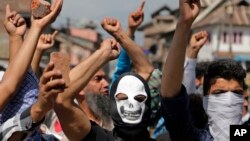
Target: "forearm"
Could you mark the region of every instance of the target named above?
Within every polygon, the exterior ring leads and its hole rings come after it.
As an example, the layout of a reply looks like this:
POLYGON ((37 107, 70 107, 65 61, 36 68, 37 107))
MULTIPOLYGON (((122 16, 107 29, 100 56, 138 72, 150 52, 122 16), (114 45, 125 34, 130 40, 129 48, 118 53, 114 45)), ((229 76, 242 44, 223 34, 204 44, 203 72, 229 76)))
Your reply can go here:
POLYGON ((69 96, 72 98, 74 98, 75 92, 79 91, 84 87, 85 87, 91 78, 104 64, 108 62, 107 58, 106 58, 104 53, 100 50, 98 50, 95 52, 89 57, 74 68, 70 71, 70 75, 69 73, 71 83, 70 83, 69 87, 75 91, 70 93, 72 94, 69 96))
POLYGON ((184 70, 183 69, 185 57, 186 46, 187 46, 190 29, 190 27, 183 24, 178 23, 176 29, 174 36, 168 55, 167 59, 164 66, 163 72, 161 92, 162 97, 169 97, 167 98, 175 97, 181 89, 183 73, 184 70))
POLYGON ((16 55, 21 46, 23 42, 23 37, 19 36, 9 36, 9 62, 11 62, 16 55))
POLYGON ((90 122, 88 118, 85 114, 73 101, 68 101, 70 102, 66 102, 59 104, 55 104, 54 109, 62 127, 63 131, 67 137, 70 141, 79 141, 81 140, 90 132, 91 128, 90 122), (68 114, 65 114, 66 113, 68 114))
POLYGON ((1 108, 8 103, 8 102, 14 94, 17 89, 21 83, 23 79, 24 75, 29 67, 30 64, 34 53, 37 41, 41 32, 41 29, 38 29, 33 27, 30 31, 27 37, 16 55, 14 60, 11 62, 10 62, 9 66, 6 71, 3 77, 1 85, 3 86, 0 90, 3 91, 4 91, 1 96, 1 99, 0 104, 1 108))
POLYGON ((131 39, 129 37, 125 32, 121 31, 119 32, 113 34, 113 35, 116 39, 126 51, 127 52, 129 56, 132 61, 134 67, 138 74, 140 74, 144 79, 148 80, 153 70, 154 69, 152 65, 148 60, 144 54, 143 50, 131 39))
POLYGON ((32 61, 31 65, 33 70, 37 76, 39 73, 39 66, 43 52, 42 50, 36 50, 33 58, 32 61))
POLYGON ((112 82, 116 80, 120 75, 131 70, 131 62, 129 57, 126 51, 125 51, 122 47, 121 52, 117 61, 116 68, 116 70, 114 74, 113 75, 112 82))

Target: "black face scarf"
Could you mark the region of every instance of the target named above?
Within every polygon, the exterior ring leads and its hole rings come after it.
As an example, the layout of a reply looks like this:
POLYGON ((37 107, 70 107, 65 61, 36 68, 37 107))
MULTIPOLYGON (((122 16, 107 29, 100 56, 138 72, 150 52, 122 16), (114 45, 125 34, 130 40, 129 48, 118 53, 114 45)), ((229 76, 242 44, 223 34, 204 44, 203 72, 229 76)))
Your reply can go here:
POLYGON ((145 133, 148 133, 147 128, 147 127, 149 123, 151 111, 150 105, 151 99, 150 95, 150 91, 146 81, 140 76, 138 74, 132 73, 126 73, 122 75, 112 84, 110 93, 111 111, 111 115, 113 119, 114 125, 115 127, 114 132, 115 136, 116 134, 120 137, 125 138, 137 138, 136 136, 140 137, 141 140, 144 135, 145 137, 145 133), (121 93, 122 97, 123 98, 119 98, 121 93))

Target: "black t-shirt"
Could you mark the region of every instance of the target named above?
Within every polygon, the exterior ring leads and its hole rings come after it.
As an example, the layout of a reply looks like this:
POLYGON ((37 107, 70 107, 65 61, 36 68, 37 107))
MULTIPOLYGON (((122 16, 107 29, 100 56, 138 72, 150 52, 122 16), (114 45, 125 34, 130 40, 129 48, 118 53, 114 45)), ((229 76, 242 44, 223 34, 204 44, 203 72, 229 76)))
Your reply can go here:
POLYGON ((93 122, 91 122, 91 129, 89 133, 82 141, 111 141, 115 140, 113 139, 113 135, 112 131, 110 131, 106 130, 95 123, 93 122))
MULTIPOLYGON (((117 137, 116 140, 112 131, 110 131, 106 130, 101 127, 95 123, 93 122, 91 122, 91 129, 89 133, 82 141, 124 141, 124 139, 119 139, 119 137, 117 137)), ((148 138, 147 141, 155 141, 152 139, 148 138)))

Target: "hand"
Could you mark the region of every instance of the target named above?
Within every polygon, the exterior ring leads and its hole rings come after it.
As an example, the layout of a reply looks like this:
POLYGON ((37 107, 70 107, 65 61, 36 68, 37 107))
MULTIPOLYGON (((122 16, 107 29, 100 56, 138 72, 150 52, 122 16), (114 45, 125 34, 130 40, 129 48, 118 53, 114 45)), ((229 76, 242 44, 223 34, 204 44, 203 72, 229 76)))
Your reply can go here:
POLYGON ((145 3, 145 1, 143 1, 139 7, 138 6, 137 10, 131 13, 128 18, 128 25, 129 29, 133 31, 134 32, 138 27, 139 26, 140 26, 143 21, 144 17, 144 13, 143 10, 145 3))
POLYGON ((35 26, 41 29, 45 28, 48 25, 54 22, 59 14, 61 10, 63 4, 63 0, 55 0, 55 1, 51 6, 51 12, 47 15, 44 17, 40 19, 35 19, 32 15, 32 26, 35 26))
POLYGON ((65 86, 65 82, 62 78, 62 76, 61 72, 53 70, 54 66, 54 64, 53 63, 49 63, 47 67, 46 67, 42 76, 40 79, 39 88, 39 94, 37 104, 41 107, 44 112, 46 112, 52 109, 55 101, 58 94, 64 91, 65 86))
POLYGON ((6 11, 5 15, 4 24, 6 30, 10 36, 18 36, 23 37, 25 33, 26 29, 26 23, 23 17, 15 11, 13 11, 11 10, 9 5, 6 5, 6 11))
POLYGON ((187 26, 191 27, 192 24, 198 15, 201 7, 200 0, 179 0, 180 13, 180 17, 179 22, 180 22, 187 25, 187 26))
POLYGON ((115 33, 122 31, 121 25, 119 21, 117 19, 109 18, 104 18, 101 24, 104 30, 105 30, 112 35, 115 33))
POLYGON ((54 31, 54 33, 52 34, 42 34, 39 39, 37 46, 37 49, 42 51, 50 48, 53 47, 53 46, 55 42, 55 37, 58 33, 58 31, 54 31))
POLYGON ((206 42, 208 38, 208 33, 205 31, 200 31, 200 32, 193 34, 190 41, 189 46, 187 50, 188 54, 187 54, 189 58, 197 58, 198 54, 200 50, 206 42))
POLYGON ((120 50, 118 42, 114 39, 105 39, 102 43, 100 49, 101 50, 105 53, 105 56, 107 56, 108 60, 113 60, 117 58, 118 58, 119 54, 120 54, 120 50))

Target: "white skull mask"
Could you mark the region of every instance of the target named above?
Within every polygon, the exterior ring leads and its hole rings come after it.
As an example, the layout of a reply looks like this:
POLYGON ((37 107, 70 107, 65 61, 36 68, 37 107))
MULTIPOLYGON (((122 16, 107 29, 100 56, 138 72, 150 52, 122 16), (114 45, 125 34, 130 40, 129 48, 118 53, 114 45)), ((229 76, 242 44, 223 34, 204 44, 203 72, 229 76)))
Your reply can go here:
POLYGON ((117 107, 118 112, 121 118, 124 123, 133 124, 137 124, 141 122, 143 114, 145 110, 145 103, 148 97, 143 83, 137 78, 133 76, 124 76, 120 81, 117 86, 117 89, 115 94, 114 97, 116 101, 117 107))

